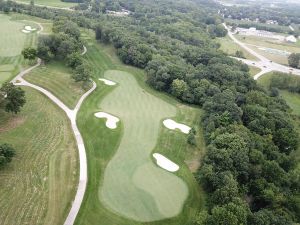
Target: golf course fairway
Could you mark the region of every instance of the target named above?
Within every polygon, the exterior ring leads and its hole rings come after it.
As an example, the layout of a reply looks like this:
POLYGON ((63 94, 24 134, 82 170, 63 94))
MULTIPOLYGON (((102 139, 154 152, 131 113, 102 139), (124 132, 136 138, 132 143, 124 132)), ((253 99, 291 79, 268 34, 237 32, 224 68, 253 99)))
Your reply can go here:
POLYGON ((133 76, 129 73, 117 70, 109 70, 104 73, 104 78, 108 79, 118 84, 109 94, 104 97, 99 106, 101 110, 120 118, 123 128, 123 134, 116 152, 105 169, 103 183, 100 187, 99 192, 99 197, 101 201, 107 208, 120 215, 137 221, 146 222, 160 220, 176 216, 181 212, 184 204, 188 196, 188 188, 184 181, 175 174, 166 171, 155 164, 151 153, 156 146, 163 119, 176 116, 176 107, 144 91, 139 85, 133 76))

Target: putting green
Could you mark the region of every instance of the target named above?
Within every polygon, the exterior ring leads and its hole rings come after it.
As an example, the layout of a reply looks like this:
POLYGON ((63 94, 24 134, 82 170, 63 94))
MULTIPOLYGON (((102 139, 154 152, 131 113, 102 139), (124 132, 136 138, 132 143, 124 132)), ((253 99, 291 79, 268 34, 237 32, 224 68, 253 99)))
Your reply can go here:
POLYGON ((188 196, 188 190, 187 186, 183 180, 175 175, 160 168, 151 160, 151 152, 155 148, 163 119, 169 117, 174 117, 176 114, 176 108, 168 103, 144 91, 138 84, 133 76, 126 72, 114 70, 105 71, 104 77, 118 83, 117 87, 105 97, 99 105, 102 111, 112 114, 120 118, 123 126, 123 135, 120 144, 116 153, 107 166, 105 170, 103 183, 99 190, 99 195, 100 199, 105 206, 116 213, 125 217, 139 221, 146 222, 159 220, 176 216, 181 212, 184 203, 188 196))
POLYGON ((15 56, 20 54, 24 46, 26 39, 26 34, 22 33, 21 31, 24 27, 24 23, 17 22, 15 21, 11 21, 9 16, 1 14, 0 15, 0 31, 1 29, 0 36, 0 56, 4 57, 10 57, 15 56))
POLYGON ((35 28, 38 28, 37 25, 29 21, 17 21, 13 20, 13 16, 9 15, 0 14, 0 75, 0 86, 6 81, 10 80, 14 76, 20 71, 26 67, 27 67, 28 62, 25 61, 21 55, 21 51, 22 51, 24 47, 34 46, 36 42, 37 32, 33 32, 29 34, 22 33, 22 28, 23 30, 25 25, 29 25, 35 28))

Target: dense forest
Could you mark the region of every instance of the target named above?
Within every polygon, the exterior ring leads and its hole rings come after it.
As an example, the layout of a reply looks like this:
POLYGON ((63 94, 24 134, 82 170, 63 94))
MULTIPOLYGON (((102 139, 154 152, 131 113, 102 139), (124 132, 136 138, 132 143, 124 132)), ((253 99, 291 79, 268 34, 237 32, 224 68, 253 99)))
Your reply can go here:
POLYGON ((165 92, 181 101, 198 106, 205 110, 203 120, 207 152, 202 161, 201 166, 195 176, 208 195, 205 210, 200 211, 184 225, 290 225, 300 221, 300 182, 299 169, 292 155, 298 147, 298 134, 293 125, 287 104, 271 92, 263 89, 249 76, 249 67, 234 60, 221 51, 213 38, 227 35, 221 24, 222 20, 218 15, 216 3, 203 0, 162 0, 158 1, 134 0, 107 0, 105 1, 85 2, 78 6, 79 11, 70 12, 23 5, 11 2, 0 2, 0 8, 6 12, 13 11, 38 16, 49 19, 56 19, 63 16, 83 27, 93 29, 97 40, 114 45, 120 58, 124 63, 145 69, 147 76, 147 83, 157 90, 165 92), (120 10, 125 9, 131 11, 130 16, 119 17, 106 15, 106 10, 120 10))

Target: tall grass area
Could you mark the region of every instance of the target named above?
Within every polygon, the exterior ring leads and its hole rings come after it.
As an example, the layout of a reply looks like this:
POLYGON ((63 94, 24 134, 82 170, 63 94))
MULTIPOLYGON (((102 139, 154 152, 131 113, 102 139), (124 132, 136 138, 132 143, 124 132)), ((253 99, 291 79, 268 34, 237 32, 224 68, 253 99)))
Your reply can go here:
POLYGON ((87 44, 88 51, 86 57, 93 69, 93 75, 98 87, 84 103, 81 108, 77 120, 79 127, 84 139, 87 151, 88 163, 88 175, 89 177, 87 191, 80 211, 75 224, 90 225, 99 223, 109 225, 132 225, 145 224, 133 220, 127 219, 107 209, 100 201, 98 197, 99 191, 103 181, 103 174, 108 163, 114 155, 120 143, 124 129, 123 124, 114 130, 108 130, 103 122, 94 116, 95 112, 99 111, 101 103, 105 96, 113 90, 113 88, 105 85, 97 79, 104 76, 105 70, 121 70, 133 74, 138 83, 145 91, 162 99, 177 108, 176 120, 191 124, 195 124, 198 133, 197 137, 198 147, 192 147, 187 145, 185 136, 181 133, 168 130, 162 127, 154 151, 159 152, 165 155, 178 163, 181 168, 177 175, 187 184, 189 191, 189 196, 185 203, 182 213, 171 219, 147 223, 153 225, 180 225, 184 224, 191 219, 200 208, 204 206, 204 194, 195 179, 189 168, 185 162, 186 161, 191 168, 197 168, 197 163, 204 151, 204 147, 201 126, 198 122, 202 112, 199 108, 195 108, 184 105, 176 101, 172 98, 164 94, 158 92, 146 85, 144 71, 122 64, 119 60, 115 53, 113 47, 100 44, 95 42, 93 34, 87 31, 83 36, 87 44))
POLYGON ((76 104, 82 95, 86 92, 89 87, 83 88, 84 86, 82 82, 76 82, 71 78, 72 70, 68 67, 61 61, 53 61, 46 64, 42 65, 28 74, 24 76, 25 80, 26 80, 32 83, 40 86, 50 91, 70 108, 75 108, 76 104))
POLYGON ((75 195, 78 181, 78 160, 77 149, 69 121, 65 114, 45 96, 30 88, 25 88, 27 102, 21 113, 17 115, 10 114, 0 111, 0 143, 11 143, 16 150, 16 155, 10 164, 0 170, 0 225, 25 224, 45 224, 49 225, 58 224, 63 224, 75 195))

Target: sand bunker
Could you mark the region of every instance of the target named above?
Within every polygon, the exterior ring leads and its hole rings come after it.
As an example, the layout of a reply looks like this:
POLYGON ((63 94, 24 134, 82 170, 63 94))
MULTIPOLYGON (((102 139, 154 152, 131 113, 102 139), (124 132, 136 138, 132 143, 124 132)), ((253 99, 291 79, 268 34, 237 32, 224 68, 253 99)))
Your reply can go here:
POLYGON ((179 170, 179 166, 164 156, 158 153, 154 153, 153 156, 156 160, 157 165, 166 170, 171 172, 175 172, 179 170))
POLYGON ((101 78, 98 80, 102 81, 107 85, 111 86, 116 85, 116 83, 110 80, 105 79, 101 78))
POLYGON ((163 121, 163 123, 168 129, 172 129, 173 130, 177 129, 182 130, 180 131, 186 134, 188 134, 191 129, 189 126, 175 122, 176 121, 169 119, 167 119, 163 121))
POLYGON ((23 29, 22 32, 27 34, 31 32, 32 31, 30 31, 23 29))
POLYGON ((104 112, 100 112, 93 114, 98 118, 104 118, 108 119, 106 121, 106 126, 111 129, 113 129, 117 128, 117 123, 119 122, 119 118, 116 117, 104 112))
POLYGON ((35 31, 36 29, 37 28, 32 28, 32 27, 27 25, 26 27, 25 25, 25 30, 30 31, 35 31))

